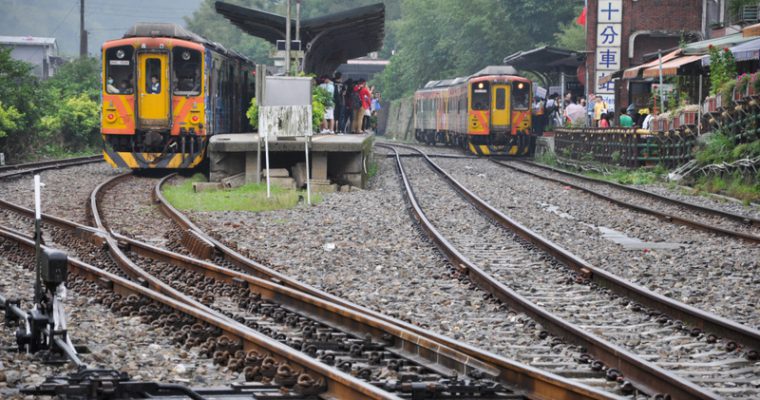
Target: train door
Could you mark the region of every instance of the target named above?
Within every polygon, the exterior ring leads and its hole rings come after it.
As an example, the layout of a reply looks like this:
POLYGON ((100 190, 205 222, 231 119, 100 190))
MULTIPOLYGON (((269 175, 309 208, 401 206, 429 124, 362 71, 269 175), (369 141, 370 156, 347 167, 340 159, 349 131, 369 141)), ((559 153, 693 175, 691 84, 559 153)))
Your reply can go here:
POLYGON ((170 120, 169 92, 168 57, 168 53, 138 53, 138 67, 137 86, 139 117, 139 123, 141 128, 168 128, 170 120))
POLYGON ((491 130, 492 132, 507 131, 508 127, 510 124, 510 108, 508 104, 508 99, 510 99, 510 94, 511 88, 509 84, 503 83, 497 83, 492 85, 492 95, 491 130))

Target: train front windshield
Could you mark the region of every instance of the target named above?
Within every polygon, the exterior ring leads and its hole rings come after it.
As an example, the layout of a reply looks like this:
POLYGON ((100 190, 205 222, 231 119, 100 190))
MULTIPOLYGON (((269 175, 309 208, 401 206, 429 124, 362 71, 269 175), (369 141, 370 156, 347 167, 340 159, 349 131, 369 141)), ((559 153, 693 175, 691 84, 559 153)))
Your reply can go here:
POLYGON ((485 111, 489 110, 490 106, 490 82, 478 82, 472 84, 471 88, 472 94, 472 110, 485 111))
POLYGON ((134 50, 132 46, 123 46, 107 49, 105 53, 106 63, 106 92, 110 94, 132 94, 134 89, 133 70, 133 56, 134 50))
POLYGON ((513 105, 513 109, 518 110, 525 110, 529 109, 530 105, 530 84, 523 82, 514 82, 513 85, 512 97, 513 105))

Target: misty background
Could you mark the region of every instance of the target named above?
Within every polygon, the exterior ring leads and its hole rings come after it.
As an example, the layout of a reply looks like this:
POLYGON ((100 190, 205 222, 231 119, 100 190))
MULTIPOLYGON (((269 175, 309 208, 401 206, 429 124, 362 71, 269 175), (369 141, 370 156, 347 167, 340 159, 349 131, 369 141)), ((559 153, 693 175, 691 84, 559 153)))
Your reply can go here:
MULTIPOLYGON (((135 0, 125 1, 103 0, 85 0, 85 26, 88 32, 88 53, 97 57, 101 46, 105 41, 121 37, 128 28, 138 22, 172 22, 185 26, 184 17, 193 15, 203 0, 135 0)), ((53 37, 57 39, 60 56, 77 56, 79 52, 79 34, 80 0, 0 0, 0 35, 19 36, 53 37)))

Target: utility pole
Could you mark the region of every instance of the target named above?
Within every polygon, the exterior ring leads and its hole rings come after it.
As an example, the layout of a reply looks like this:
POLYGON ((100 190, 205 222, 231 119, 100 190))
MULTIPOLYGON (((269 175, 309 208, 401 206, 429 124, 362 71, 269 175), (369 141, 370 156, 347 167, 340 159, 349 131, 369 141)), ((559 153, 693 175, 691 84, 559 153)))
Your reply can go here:
POLYGON ((85 58, 87 55, 87 33, 85 29, 85 0, 80 0, 80 58, 85 58))
POLYGON ((286 33, 285 54, 285 70, 286 76, 290 76, 291 49, 291 0, 287 0, 286 25, 286 33))

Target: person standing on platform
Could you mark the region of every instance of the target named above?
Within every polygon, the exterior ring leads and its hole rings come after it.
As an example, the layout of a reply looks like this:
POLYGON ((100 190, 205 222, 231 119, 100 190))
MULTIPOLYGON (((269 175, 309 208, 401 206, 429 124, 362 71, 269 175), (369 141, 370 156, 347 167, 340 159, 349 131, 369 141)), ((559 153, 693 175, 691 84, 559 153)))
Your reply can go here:
MULTIPOLYGON (((334 133, 334 102, 333 107, 327 108, 325 111, 323 120, 322 125, 322 129, 321 133, 334 133)), ((328 76, 323 76, 321 80, 322 82, 318 87, 325 89, 329 94, 331 99, 334 98, 334 93, 335 89, 333 83, 328 76)))
POLYGON ((601 96, 597 96, 594 100, 593 113, 593 127, 599 127, 599 123, 601 119, 601 115, 607 113, 608 105, 601 96))
POLYGON ((371 96, 369 90, 366 86, 366 80, 361 78, 354 88, 351 97, 351 107, 353 112, 352 133, 362 133, 362 126, 365 110, 369 109, 371 100, 371 96))
POLYGON ((333 99, 334 105, 334 114, 335 132, 342 132, 344 131, 342 123, 345 119, 343 117, 345 113, 344 106, 345 88, 342 81, 342 74, 339 72, 335 72, 333 81, 334 89, 333 99))
POLYGON ((619 118, 620 126, 620 127, 625 128, 632 128, 634 125, 633 119, 628 115, 628 112, 626 108, 621 108, 620 111, 621 114, 619 118))

